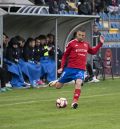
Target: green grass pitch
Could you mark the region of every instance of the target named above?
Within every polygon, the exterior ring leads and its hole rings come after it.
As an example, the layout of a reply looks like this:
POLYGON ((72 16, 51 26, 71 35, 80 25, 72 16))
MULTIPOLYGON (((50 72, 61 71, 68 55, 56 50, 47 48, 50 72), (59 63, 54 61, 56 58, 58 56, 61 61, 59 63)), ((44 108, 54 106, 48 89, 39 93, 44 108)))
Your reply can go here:
POLYGON ((120 79, 110 80, 112 79, 108 80, 102 81, 98 83, 85 84, 82 88, 82 93, 79 102, 79 108, 75 110, 76 109, 71 109, 71 103, 73 95, 74 88, 71 84, 63 87, 62 89, 49 88, 49 87, 45 88, 35 89, 23 89, 17 90, 17 89, 4 93, 0 93, 0 129, 120 129, 120 79), (55 100, 60 97, 64 97, 67 98, 68 102, 68 106, 66 108, 62 109, 57 109, 55 105, 55 100))

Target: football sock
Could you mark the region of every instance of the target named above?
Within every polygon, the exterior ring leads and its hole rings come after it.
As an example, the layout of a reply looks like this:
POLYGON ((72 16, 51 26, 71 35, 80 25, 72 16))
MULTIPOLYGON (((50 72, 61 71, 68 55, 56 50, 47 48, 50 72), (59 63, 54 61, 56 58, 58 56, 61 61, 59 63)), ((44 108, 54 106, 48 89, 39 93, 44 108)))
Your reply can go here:
POLYGON ((75 89, 74 93, 73 102, 74 104, 76 102, 77 103, 80 96, 81 90, 82 89, 75 89))

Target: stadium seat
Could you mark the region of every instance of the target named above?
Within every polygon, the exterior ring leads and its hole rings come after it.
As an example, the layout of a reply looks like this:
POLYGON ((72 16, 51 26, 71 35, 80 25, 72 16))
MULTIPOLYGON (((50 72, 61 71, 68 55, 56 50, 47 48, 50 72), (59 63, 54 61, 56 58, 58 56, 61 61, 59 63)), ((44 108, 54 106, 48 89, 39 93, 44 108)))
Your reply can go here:
POLYGON ((119 41, 120 41, 120 34, 118 33, 117 32, 116 36, 119 41))
POLYGON ((117 41, 117 39, 116 34, 112 34, 113 40, 113 41, 117 41))
POLYGON ((103 29, 104 28, 103 24, 99 23, 96 22, 96 26, 97 25, 99 29, 103 29))
POLYGON ((109 41, 109 34, 107 32, 105 35, 105 41, 109 41))
POLYGON ((119 20, 119 16, 120 15, 116 14, 116 20, 119 20))
POLYGON ((115 20, 116 18, 116 16, 112 14, 109 14, 111 20, 115 20))
POLYGON ((99 14, 103 20, 108 20, 108 15, 105 13, 101 13, 99 14))
POLYGON ((115 23, 111 23, 111 28, 116 28, 116 27, 115 23))

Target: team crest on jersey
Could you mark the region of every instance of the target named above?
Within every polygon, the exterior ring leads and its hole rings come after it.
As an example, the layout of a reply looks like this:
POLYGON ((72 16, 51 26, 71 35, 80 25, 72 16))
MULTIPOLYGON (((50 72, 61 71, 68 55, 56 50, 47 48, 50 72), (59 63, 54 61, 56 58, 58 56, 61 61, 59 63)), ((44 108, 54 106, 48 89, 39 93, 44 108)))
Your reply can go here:
POLYGON ((77 45, 76 43, 75 47, 79 46, 77 45))
POLYGON ((86 47, 89 45, 85 44, 83 45, 86 47))

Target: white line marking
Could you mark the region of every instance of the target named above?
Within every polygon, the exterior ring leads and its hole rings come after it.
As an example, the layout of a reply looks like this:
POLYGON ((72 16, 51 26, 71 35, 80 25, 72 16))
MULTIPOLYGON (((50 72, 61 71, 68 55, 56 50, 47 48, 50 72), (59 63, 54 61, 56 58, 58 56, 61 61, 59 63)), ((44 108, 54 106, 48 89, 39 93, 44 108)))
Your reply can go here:
MULTIPOLYGON (((45 99, 41 100, 34 100, 22 102, 17 103, 13 103, 0 105, 0 107, 9 106, 17 105, 26 104, 30 104, 42 101, 42 102, 45 101, 54 101, 54 99, 45 99)), ((82 99, 92 98, 97 97, 112 96, 113 95, 120 95, 120 93, 116 93, 112 94, 104 94, 100 95, 102 94, 97 95, 87 96, 81 96, 82 99)), ((69 97, 68 99, 70 99, 69 97)))

